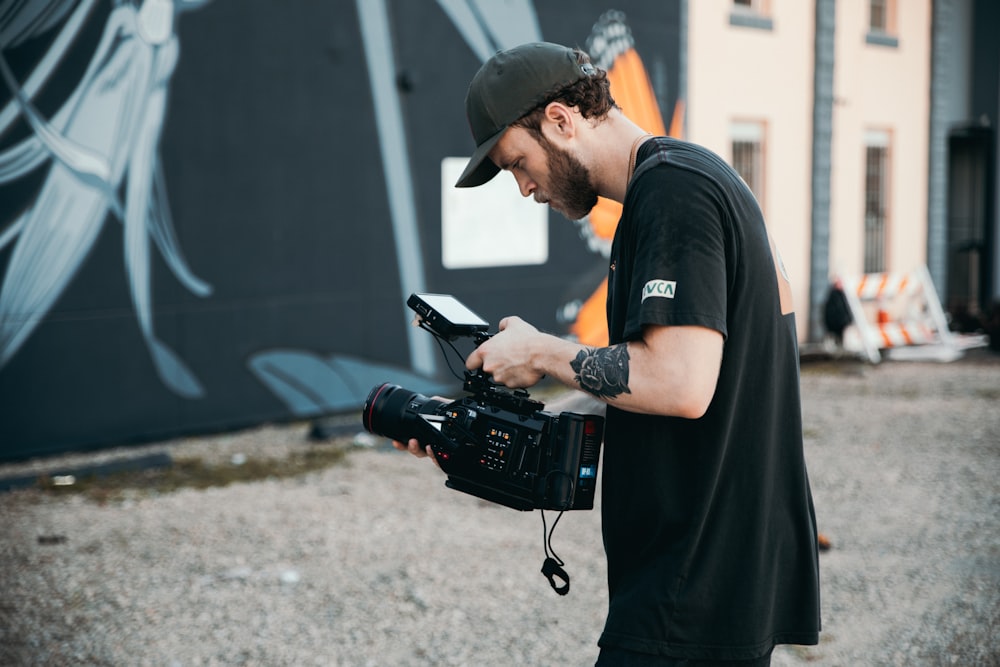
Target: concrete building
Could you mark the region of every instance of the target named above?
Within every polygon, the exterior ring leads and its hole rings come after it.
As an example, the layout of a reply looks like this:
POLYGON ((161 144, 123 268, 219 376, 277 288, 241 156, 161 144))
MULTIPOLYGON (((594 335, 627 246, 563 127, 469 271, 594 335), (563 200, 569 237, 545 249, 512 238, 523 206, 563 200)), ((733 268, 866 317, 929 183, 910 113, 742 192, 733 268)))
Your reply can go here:
POLYGON ((687 138, 712 148, 732 161, 758 196, 793 281, 801 339, 815 341, 823 336, 821 309, 830 282, 838 276, 890 271, 907 272, 927 264, 939 295, 953 314, 987 312, 1000 292, 998 273, 996 137, 1000 60, 994 38, 1000 29, 1000 11, 994 3, 976 0, 881 0, 838 2, 832 0, 703 0, 685 3, 687 138))

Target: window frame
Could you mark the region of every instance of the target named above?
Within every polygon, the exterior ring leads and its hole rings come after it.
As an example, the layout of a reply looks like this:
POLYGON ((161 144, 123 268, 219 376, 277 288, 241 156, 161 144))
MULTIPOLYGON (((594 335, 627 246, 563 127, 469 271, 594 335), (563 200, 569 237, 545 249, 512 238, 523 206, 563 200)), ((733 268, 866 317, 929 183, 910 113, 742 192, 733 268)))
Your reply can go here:
POLYGON ((757 200, 762 211, 766 210, 768 138, 768 125, 765 120, 758 118, 748 118, 742 117, 732 119, 729 124, 729 143, 730 163, 747 185, 757 200), (745 144, 752 147, 750 159, 754 172, 749 175, 749 180, 742 169, 741 164, 744 160, 738 153, 738 144, 745 144))
POLYGON ((769 31, 774 30, 774 23, 771 8, 771 0, 732 0, 729 16, 729 22, 731 26, 750 28, 769 31))
POLYGON ((889 266, 889 252, 892 228, 892 178, 893 136, 891 130, 884 128, 870 128, 864 132, 863 153, 864 164, 863 173, 863 181, 862 224, 863 228, 862 251, 863 273, 879 273, 887 271, 889 266))
POLYGON ((897 14, 898 10, 897 0, 869 0, 865 40, 869 44, 897 48, 899 43, 898 34, 897 14), (877 15, 881 15, 881 21, 876 20, 877 15))

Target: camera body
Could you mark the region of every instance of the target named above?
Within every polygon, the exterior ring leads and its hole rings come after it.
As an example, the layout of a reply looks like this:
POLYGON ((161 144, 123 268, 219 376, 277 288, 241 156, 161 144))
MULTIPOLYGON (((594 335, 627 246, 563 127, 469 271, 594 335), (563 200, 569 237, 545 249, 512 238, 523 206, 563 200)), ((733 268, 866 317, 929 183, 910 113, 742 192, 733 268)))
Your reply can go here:
MULTIPOLYGON (((386 382, 373 388, 365 403, 362 418, 365 430, 403 442, 413 438, 430 447, 447 478, 446 486, 521 511, 536 509, 564 510, 593 508, 604 423, 602 416, 546 412, 542 403, 532 399, 525 390, 510 390, 492 382, 484 373, 466 371, 463 390, 471 395, 452 401, 440 401, 386 382)), ((414 295, 406 303, 421 316, 421 326, 446 340, 470 335, 478 344, 488 339, 487 323, 448 295, 414 295)))

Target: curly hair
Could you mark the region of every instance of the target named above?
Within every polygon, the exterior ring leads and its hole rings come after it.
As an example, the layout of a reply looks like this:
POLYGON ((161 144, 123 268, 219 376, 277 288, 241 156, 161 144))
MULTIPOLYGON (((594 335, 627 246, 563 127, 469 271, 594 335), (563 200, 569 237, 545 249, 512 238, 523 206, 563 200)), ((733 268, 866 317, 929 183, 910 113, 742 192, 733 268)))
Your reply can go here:
MULTIPOLYGON (((546 106, 554 101, 560 101, 572 108, 576 108, 584 118, 604 119, 612 109, 619 109, 610 92, 610 83, 605 70, 592 66, 593 73, 568 86, 554 88, 543 97, 543 102, 514 122, 511 126, 522 127, 537 139, 542 139, 541 126, 546 106)), ((574 49, 578 65, 582 66, 590 63, 590 57, 581 49, 574 49)))

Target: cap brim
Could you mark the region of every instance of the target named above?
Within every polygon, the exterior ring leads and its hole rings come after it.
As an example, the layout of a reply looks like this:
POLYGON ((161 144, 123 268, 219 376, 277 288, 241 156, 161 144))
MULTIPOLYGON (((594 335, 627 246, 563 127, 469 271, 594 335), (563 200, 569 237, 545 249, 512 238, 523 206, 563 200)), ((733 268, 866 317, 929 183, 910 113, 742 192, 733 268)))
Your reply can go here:
POLYGON ((471 157, 464 171, 456 183, 455 187, 463 188, 480 186, 490 180, 501 170, 488 157, 489 153, 500 139, 507 128, 505 127, 479 145, 471 157))

